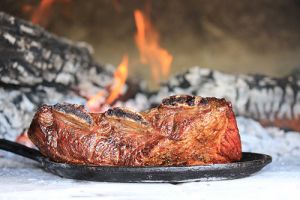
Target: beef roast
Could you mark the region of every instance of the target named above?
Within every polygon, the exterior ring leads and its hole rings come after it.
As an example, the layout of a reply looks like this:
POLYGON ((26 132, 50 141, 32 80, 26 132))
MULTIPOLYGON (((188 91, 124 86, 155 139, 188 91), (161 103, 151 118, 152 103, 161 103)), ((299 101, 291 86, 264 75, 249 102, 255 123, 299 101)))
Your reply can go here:
POLYGON ((168 97, 157 107, 141 113, 137 113, 123 108, 112 108, 103 113, 88 113, 82 106, 70 104, 44 105, 39 108, 32 121, 28 134, 33 143, 38 147, 42 154, 54 161, 67 163, 106 166, 183 166, 233 162, 241 159, 241 142, 234 114, 230 103, 223 99, 211 98, 204 98, 196 96, 181 95, 168 97))

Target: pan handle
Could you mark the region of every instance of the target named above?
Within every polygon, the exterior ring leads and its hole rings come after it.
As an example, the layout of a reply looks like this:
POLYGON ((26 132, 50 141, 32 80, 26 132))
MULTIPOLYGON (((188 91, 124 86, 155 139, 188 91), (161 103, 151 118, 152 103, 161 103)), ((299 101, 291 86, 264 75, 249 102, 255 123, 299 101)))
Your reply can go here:
POLYGON ((30 159, 40 162, 42 161, 43 156, 38 150, 31 148, 25 146, 18 143, 14 142, 4 139, 0 139, 0 149, 14 153, 30 159))

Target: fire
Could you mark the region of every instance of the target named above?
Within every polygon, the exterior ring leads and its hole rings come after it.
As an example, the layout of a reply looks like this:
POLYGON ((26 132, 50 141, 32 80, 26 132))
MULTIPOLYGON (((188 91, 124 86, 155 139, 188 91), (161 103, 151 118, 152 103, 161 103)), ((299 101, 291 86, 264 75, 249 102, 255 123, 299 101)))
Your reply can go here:
POLYGON ((111 105, 114 101, 119 95, 120 94, 124 84, 125 84, 128 74, 128 56, 125 55, 122 60, 117 69, 114 73, 114 83, 111 89, 110 90, 111 92, 106 101, 107 104, 111 105))
POLYGON ((97 94, 89 99, 87 103, 88 108, 93 112, 97 112, 101 111, 103 105, 112 105, 114 102, 119 96, 126 81, 128 74, 128 57, 129 56, 125 55, 122 60, 118 67, 114 73, 114 79, 113 84, 109 87, 108 92, 109 90, 109 95, 106 97, 104 97, 105 93, 101 91, 97 94))
POLYGON ((105 95, 103 91, 98 92, 96 95, 95 95, 89 98, 89 100, 87 102, 87 106, 91 112, 97 112, 101 111, 101 105, 103 101, 104 103, 104 99, 105 95))
POLYGON ((143 64, 149 64, 151 67, 152 75, 153 79, 158 83, 161 78, 161 74, 165 78, 167 78, 169 74, 171 64, 173 60, 173 56, 165 49, 161 48, 159 44, 159 34, 152 25, 150 21, 141 10, 135 10, 134 12, 135 22, 137 30, 135 37, 135 41, 140 52, 140 59, 143 64))
POLYGON ((44 25, 46 23, 45 20, 46 19, 48 19, 49 13, 50 10, 52 6, 55 1, 56 0, 41 0, 40 4, 39 5, 34 11, 31 17, 31 22, 35 24, 39 24, 44 25))
POLYGON ((23 5, 23 12, 27 12, 26 13, 30 12, 31 14, 31 19, 30 19, 32 23, 42 25, 40 26, 45 26, 48 24, 48 20, 53 7, 55 3, 64 3, 66 4, 71 2, 71 0, 40 0, 40 2, 37 7, 34 7, 29 4, 27 4, 23 5))

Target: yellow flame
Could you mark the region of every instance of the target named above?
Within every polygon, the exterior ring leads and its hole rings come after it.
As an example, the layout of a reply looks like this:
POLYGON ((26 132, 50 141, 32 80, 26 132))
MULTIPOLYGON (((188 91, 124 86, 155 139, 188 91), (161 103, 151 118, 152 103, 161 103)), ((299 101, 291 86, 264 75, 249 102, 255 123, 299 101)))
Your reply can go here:
POLYGON ((125 55, 122 60, 117 69, 114 73, 114 83, 111 88, 110 91, 110 93, 106 100, 106 103, 110 105, 117 99, 120 94, 123 87, 126 81, 128 74, 128 57, 129 56, 125 55))
POLYGON ((135 22, 137 30, 135 37, 135 41, 139 50, 141 63, 146 64, 150 64, 151 68, 153 80, 157 82, 161 79, 161 75, 166 79, 169 75, 170 71, 170 67, 173 60, 173 56, 166 50, 160 47, 159 42, 159 34, 152 25, 149 19, 145 16, 141 10, 135 10, 134 12, 135 22))
POLYGON ((97 112, 101 111, 101 107, 104 105, 112 105, 114 102, 119 96, 126 81, 128 74, 128 57, 129 56, 125 55, 122 60, 117 69, 115 70, 113 84, 111 85, 110 86, 108 90, 109 92, 108 96, 104 98, 104 92, 102 91, 99 92, 95 95, 90 98, 87 103, 88 108, 93 112, 97 112))

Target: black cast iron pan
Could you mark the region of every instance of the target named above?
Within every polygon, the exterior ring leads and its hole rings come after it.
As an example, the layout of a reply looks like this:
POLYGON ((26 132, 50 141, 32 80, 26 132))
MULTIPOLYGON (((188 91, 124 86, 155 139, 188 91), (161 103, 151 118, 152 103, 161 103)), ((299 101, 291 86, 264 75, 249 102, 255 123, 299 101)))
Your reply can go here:
POLYGON ((97 166, 77 165, 54 162, 45 157, 38 151, 20 144, 3 139, 0 139, 0 149, 8 151, 31 159, 39 162, 45 170, 61 177, 74 179, 107 182, 166 182, 175 183, 197 181, 222 180, 235 179, 249 176, 256 172, 260 171, 261 169, 272 161, 271 156, 263 154, 243 152, 242 159, 241 161, 227 164, 216 164, 201 166, 190 166, 168 167, 131 167, 97 166))

